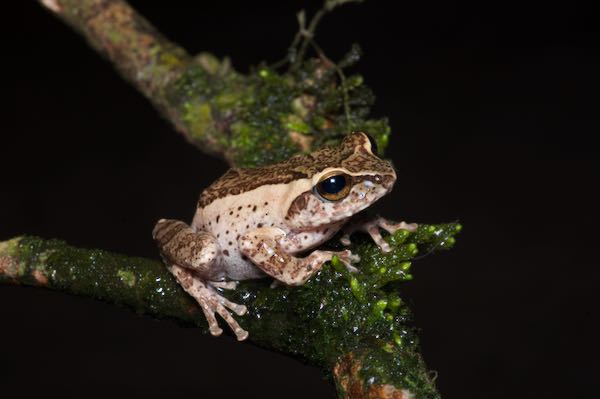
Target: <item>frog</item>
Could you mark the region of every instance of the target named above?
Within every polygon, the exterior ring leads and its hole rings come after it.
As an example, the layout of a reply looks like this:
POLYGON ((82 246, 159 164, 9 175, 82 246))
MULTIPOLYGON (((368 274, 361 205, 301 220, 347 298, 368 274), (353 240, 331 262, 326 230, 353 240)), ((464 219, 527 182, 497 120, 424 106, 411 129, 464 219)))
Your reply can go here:
POLYGON ((234 290, 240 281, 271 277, 274 283, 290 286, 302 286, 328 262, 335 257, 354 273, 360 257, 347 249, 339 251, 316 249, 339 233, 341 245, 350 246, 353 232, 360 231, 367 232, 383 252, 390 252, 390 247, 381 234, 381 228, 391 234, 400 229, 413 231, 418 227, 415 223, 392 222, 379 216, 365 216, 365 210, 392 190, 397 177, 392 163, 377 156, 376 142, 367 133, 355 132, 348 135, 337 145, 324 147, 311 153, 299 154, 279 163, 253 168, 232 168, 201 192, 191 225, 176 219, 159 219, 153 230, 153 237, 157 244, 164 263, 180 285, 198 303, 206 318, 210 333, 216 337, 223 332, 216 318, 217 314, 225 321, 238 340, 245 340, 250 334, 241 327, 231 313, 241 316, 247 313, 247 306, 233 302, 223 296, 224 290, 234 290))

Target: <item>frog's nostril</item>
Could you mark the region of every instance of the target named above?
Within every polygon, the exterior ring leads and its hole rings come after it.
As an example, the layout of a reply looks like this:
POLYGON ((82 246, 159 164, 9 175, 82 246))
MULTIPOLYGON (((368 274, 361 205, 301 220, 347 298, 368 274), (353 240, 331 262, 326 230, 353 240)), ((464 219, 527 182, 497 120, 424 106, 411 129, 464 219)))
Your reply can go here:
POLYGON ((396 176, 394 175, 386 175, 382 177, 382 185, 387 189, 391 189, 393 186, 396 180, 396 176))

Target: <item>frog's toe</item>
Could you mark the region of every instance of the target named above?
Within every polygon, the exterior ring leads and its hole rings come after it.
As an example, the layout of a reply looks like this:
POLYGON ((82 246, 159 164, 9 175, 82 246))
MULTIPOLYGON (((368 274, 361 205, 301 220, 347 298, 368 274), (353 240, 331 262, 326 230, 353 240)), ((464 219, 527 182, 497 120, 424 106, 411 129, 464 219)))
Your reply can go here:
POLYGON ((247 313, 247 307, 244 305, 237 304, 220 295, 213 290, 211 293, 211 309, 213 317, 215 312, 219 314, 226 322, 235 334, 239 342, 240 341, 245 340, 248 336, 248 332, 241 328, 237 321, 231 316, 230 310, 237 314, 239 317, 247 313))
MULTIPOLYGON (((218 304, 214 309, 227 323, 231 329, 232 329, 236 336, 238 341, 243 341, 249 336, 248 332, 241 328, 237 321, 233 318, 231 314, 224 305, 218 304)), ((244 313, 245 311, 245 305, 244 308, 244 313)))
POLYGON ((351 273, 356 273, 360 270, 351 264, 345 263, 346 269, 351 273))
POLYGON ((377 217, 374 219, 363 224, 363 229, 367 232, 376 244, 383 252, 387 253, 391 251, 391 247, 389 245, 383 238, 380 231, 380 228, 386 230, 389 234, 393 234, 399 230, 405 230, 413 232, 417 229, 418 225, 415 223, 398 222, 398 223, 388 221, 387 219, 381 217, 377 217))
POLYGON ((208 323, 209 327, 209 332, 214 336, 220 336, 222 333, 224 331, 220 328, 216 319, 214 310, 204 301, 198 301, 202 309, 208 323))
POLYGON ((383 238, 379 230, 379 226, 377 224, 373 223, 367 227, 367 232, 376 244, 382 251, 386 253, 391 251, 391 249, 389 245, 383 238))
POLYGON ((342 245, 347 246, 351 245, 350 233, 345 233, 339 240, 342 245))
POLYGON ((229 290, 234 290, 236 289, 238 285, 238 281, 221 281, 219 282, 210 282, 210 286, 211 285, 216 288, 224 289, 229 290))
POLYGON ((357 231, 362 231, 367 233, 381 250, 386 253, 390 252, 391 248, 381 235, 380 228, 386 230, 389 234, 393 234, 399 230, 406 230, 412 232, 416 230, 418 226, 416 223, 392 222, 382 217, 376 216, 376 217, 358 220, 344 228, 342 237, 338 240, 344 245, 348 247, 351 243, 350 236, 357 231))
POLYGON ((221 296, 219 296, 218 299, 220 303, 220 304, 233 311, 238 315, 241 316, 247 313, 247 307, 244 305, 236 304, 221 296))
POLYGON ((410 232, 415 232, 418 227, 418 223, 407 223, 403 221, 397 223, 388 221, 388 220, 380 217, 376 221, 377 225, 387 231, 388 233, 393 234, 399 230, 406 230, 410 232))
POLYGON ((215 315, 215 313, 219 314, 226 322, 235 334, 239 341, 245 340, 248 336, 248 332, 241 328, 237 321, 232 316, 229 309, 241 316, 247 312, 247 306, 236 304, 215 293, 210 298, 197 301, 200 303, 209 325, 209 330, 213 336, 217 336, 221 334, 222 330, 218 325, 215 315))
POLYGON ((358 263, 360 260, 360 256, 352 253, 349 249, 344 251, 336 254, 340 261, 344 264, 346 268, 349 272, 354 273, 358 272, 358 270, 354 265, 353 267, 353 263, 358 263))

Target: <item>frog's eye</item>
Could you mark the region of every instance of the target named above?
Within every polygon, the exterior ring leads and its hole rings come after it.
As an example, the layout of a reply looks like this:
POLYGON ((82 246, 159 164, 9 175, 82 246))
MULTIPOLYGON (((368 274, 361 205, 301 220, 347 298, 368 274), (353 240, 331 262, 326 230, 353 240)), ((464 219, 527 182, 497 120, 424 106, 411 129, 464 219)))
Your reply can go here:
POLYGON ((320 180, 315 187, 317 194, 323 199, 330 201, 338 201, 344 198, 349 194, 351 186, 351 176, 341 173, 327 175, 320 180))
POLYGON ((374 155, 378 155, 378 149, 376 140, 370 135, 368 134, 364 134, 368 137, 371 147, 371 151, 374 155))

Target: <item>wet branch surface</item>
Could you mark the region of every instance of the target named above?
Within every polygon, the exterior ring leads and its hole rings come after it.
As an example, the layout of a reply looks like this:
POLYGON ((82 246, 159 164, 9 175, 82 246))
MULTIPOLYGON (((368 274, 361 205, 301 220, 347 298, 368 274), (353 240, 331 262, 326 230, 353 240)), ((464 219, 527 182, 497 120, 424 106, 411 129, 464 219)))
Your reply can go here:
MULTIPOLYGON (((322 368, 332 376, 341 398, 408 398, 408 391, 420 398, 438 398, 433 382, 418 351, 417 337, 411 326, 411 313, 398 294, 399 284, 412 279, 410 259, 418 254, 451 247, 460 228, 457 224, 421 225, 414 234, 402 230, 386 238, 393 251, 384 255, 367 237, 356 236, 353 251, 362 257, 358 273, 350 273, 340 261, 325 265, 305 286, 271 288, 269 279, 242 282, 235 291, 223 291, 227 298, 248 306, 248 314, 237 318, 242 327, 250 331, 249 341, 262 347, 281 352, 322 368)), ((25 236, 0 243, 0 283, 43 287, 77 295, 82 295, 131 308, 139 314, 172 319, 184 324, 197 326, 208 333, 205 317, 197 304, 175 281, 160 261, 126 256, 95 249, 78 249, 61 241, 25 236)))
MULTIPOLYGON (((162 113, 188 141, 206 153, 223 158, 232 166, 257 166, 285 159, 295 154, 337 142, 350 131, 368 131, 384 150, 391 132, 386 119, 368 119, 369 110, 374 98, 359 75, 345 76, 341 70, 359 60, 360 52, 355 46, 342 60, 335 63, 321 53, 311 34, 294 41, 303 52, 311 44, 320 57, 306 60, 296 58, 287 60, 291 67, 285 72, 262 64, 245 76, 234 71, 227 60, 219 60, 207 52, 193 56, 166 38, 125 2, 120 0, 39 0, 42 5, 77 31, 162 113)), ((249 313, 237 319, 242 327, 250 332, 250 341, 262 347, 288 354, 308 363, 320 366, 336 385, 340 398, 439 398, 434 382, 420 355, 410 311, 399 295, 401 285, 411 279, 411 260, 417 255, 451 247, 461 225, 452 223, 440 225, 421 225, 415 233, 400 231, 386 238, 394 250, 385 255, 367 238, 355 235, 351 250, 361 256, 358 273, 350 274, 340 262, 330 262, 303 286, 270 288, 268 279, 242 282, 237 290, 223 292, 229 299, 247 305, 249 313)), ((142 314, 171 319, 207 330, 206 320, 196 302, 181 289, 160 261, 129 257, 104 251, 74 248, 61 241, 25 236, 0 242, 0 283, 39 286, 129 307, 142 314)), ((346 0, 328 0, 325 7, 329 11, 346 0)))

